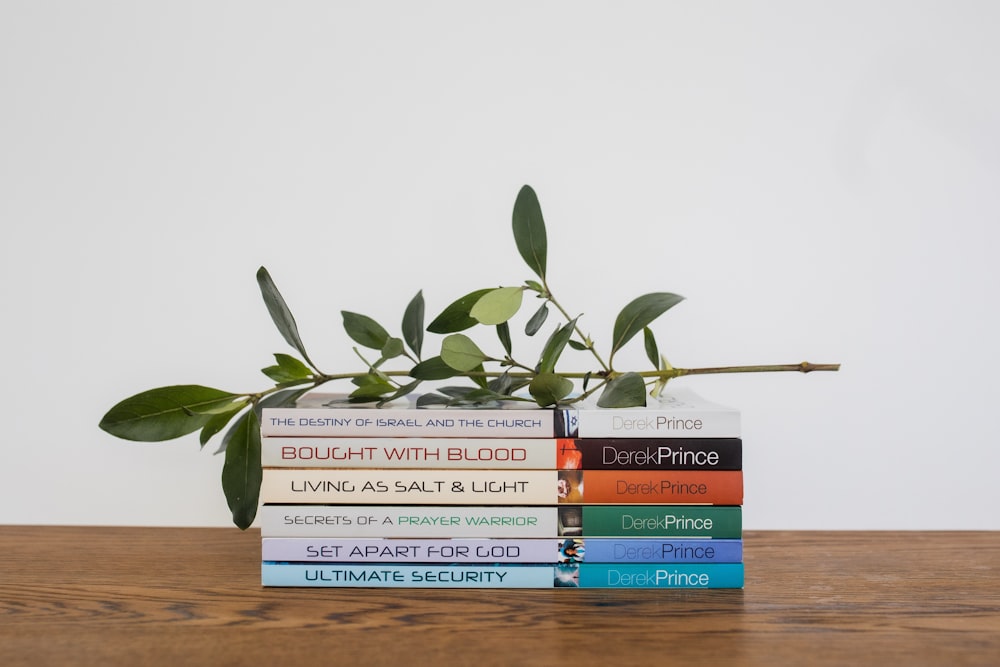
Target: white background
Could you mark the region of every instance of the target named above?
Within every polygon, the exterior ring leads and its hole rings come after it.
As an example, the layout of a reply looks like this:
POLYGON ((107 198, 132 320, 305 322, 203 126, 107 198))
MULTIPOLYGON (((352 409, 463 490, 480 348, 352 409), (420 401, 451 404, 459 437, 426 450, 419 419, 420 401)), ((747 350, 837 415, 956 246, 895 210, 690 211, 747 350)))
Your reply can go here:
MULTIPOLYGON (((618 309, 643 292, 674 291, 688 299, 654 324, 661 348, 676 366, 840 361, 840 373, 716 376, 680 380, 706 396, 744 411, 746 528, 999 529, 997 254, 1000 237, 1000 6, 991 2, 325 2, 6 2, 0 3, 0 301, 2 312, 0 523, 231 525, 219 482, 222 459, 191 436, 170 443, 132 444, 100 432, 97 421, 117 400, 155 386, 195 382, 234 391, 262 390, 272 353, 290 351, 269 320, 253 276, 265 264, 290 304, 313 359, 328 372, 358 369, 339 311, 365 312, 396 332, 404 306, 423 289, 429 318, 466 291, 532 278, 512 243, 510 211, 520 185, 530 183, 539 193, 549 233, 549 279, 555 293, 605 350, 618 309)), ((620 357, 619 369, 646 365, 638 338, 620 357)), ((587 370, 582 355, 566 355, 566 370, 587 370)))

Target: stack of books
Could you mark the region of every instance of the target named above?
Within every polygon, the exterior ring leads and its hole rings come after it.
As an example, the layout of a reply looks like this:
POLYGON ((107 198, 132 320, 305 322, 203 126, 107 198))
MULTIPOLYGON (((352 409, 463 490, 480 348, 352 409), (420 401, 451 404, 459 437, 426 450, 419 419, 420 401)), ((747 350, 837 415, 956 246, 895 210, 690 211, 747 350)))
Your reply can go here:
POLYGON ((264 408, 261 421, 263 480, 261 488, 262 582, 264 586, 495 588, 743 588, 742 526, 743 477, 739 411, 708 402, 688 390, 664 396, 645 408, 601 409, 593 406, 553 409, 507 407, 467 408, 364 407, 321 394, 308 395, 293 408, 264 408))

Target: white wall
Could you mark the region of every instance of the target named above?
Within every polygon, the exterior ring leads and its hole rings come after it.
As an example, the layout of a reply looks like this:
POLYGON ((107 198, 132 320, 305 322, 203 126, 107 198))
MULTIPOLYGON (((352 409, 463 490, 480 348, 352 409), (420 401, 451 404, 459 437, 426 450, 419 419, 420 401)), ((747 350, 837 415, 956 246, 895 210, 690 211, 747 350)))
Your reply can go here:
MULTIPOLYGON (((195 382, 241 392, 267 386, 258 370, 287 348, 268 318, 253 277, 258 265, 267 265, 294 311, 313 358, 330 372, 357 368, 338 311, 361 311, 394 328, 416 289, 424 289, 429 316, 474 287, 518 283, 531 275, 516 253, 509 227, 514 196, 524 182, 539 192, 550 235, 549 274, 554 291, 601 344, 623 303, 647 291, 675 291, 688 299, 656 323, 660 345, 676 366, 841 361, 840 374, 709 377, 682 380, 709 397, 744 410, 747 528, 999 528, 997 406, 1000 179, 1000 6, 989 2, 365 2, 52 2, 0 3, 0 282, 4 428, 0 474, 0 523, 230 525, 218 478, 222 461, 190 437, 164 444, 127 444, 97 429, 102 414, 121 398, 154 386, 195 382)), ((628 357, 642 365, 641 344, 628 357)))

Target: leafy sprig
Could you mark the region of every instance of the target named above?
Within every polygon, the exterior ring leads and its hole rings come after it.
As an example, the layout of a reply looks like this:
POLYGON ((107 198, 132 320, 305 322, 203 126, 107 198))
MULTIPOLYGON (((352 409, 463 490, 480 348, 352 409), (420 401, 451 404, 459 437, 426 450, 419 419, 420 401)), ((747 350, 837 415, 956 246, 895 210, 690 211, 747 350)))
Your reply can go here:
POLYGON ((417 397, 417 407, 475 405, 497 401, 533 401, 543 407, 575 403, 600 392, 597 405, 608 409, 645 405, 647 394, 658 395, 670 380, 687 375, 719 373, 838 370, 839 364, 796 364, 682 369, 671 366, 660 350, 650 325, 684 298, 669 292, 645 293, 626 304, 616 318, 606 358, 555 296, 547 280, 547 234, 536 191, 525 185, 516 198, 511 221, 517 251, 535 276, 518 285, 476 289, 454 300, 425 327, 425 302, 419 290, 405 308, 397 337, 368 315, 342 310, 343 330, 353 342, 362 370, 328 375, 309 357, 292 312, 264 266, 255 275, 266 307, 279 333, 298 356, 275 352, 274 363, 261 370, 273 385, 259 392, 235 393, 199 385, 175 385, 151 389, 122 400, 104 415, 99 427, 118 438, 147 442, 171 440, 198 431, 202 448, 222 432, 218 453, 226 453, 221 482, 235 524, 244 530, 253 522, 257 508, 262 474, 260 425, 262 408, 293 405, 300 396, 331 381, 347 381, 354 386, 347 401, 382 405, 415 391, 423 383, 462 380, 468 384, 437 386, 417 397), (526 361, 515 358, 510 322, 523 308, 526 293, 542 301, 525 323, 523 334, 529 338, 541 333, 554 309, 562 319, 552 329, 537 358, 526 361), (614 365, 617 353, 640 334, 652 369, 619 371, 614 365), (567 372, 558 366, 567 347, 590 354, 594 369, 567 372), (486 353, 466 332, 476 327, 493 328, 502 352, 486 353), (424 332, 443 336, 437 355, 423 357, 424 332))

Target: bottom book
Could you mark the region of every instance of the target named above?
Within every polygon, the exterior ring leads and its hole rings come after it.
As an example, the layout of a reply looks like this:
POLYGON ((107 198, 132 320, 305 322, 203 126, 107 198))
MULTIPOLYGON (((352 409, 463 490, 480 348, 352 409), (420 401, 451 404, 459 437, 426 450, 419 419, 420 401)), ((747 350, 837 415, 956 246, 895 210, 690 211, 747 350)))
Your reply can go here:
POLYGON ((262 565, 262 585, 267 587, 348 587, 451 588, 698 588, 742 588, 744 580, 744 563, 674 564, 612 564, 590 563, 563 565, 532 565, 524 564, 502 565, 371 565, 336 563, 303 563, 264 561, 262 565))

